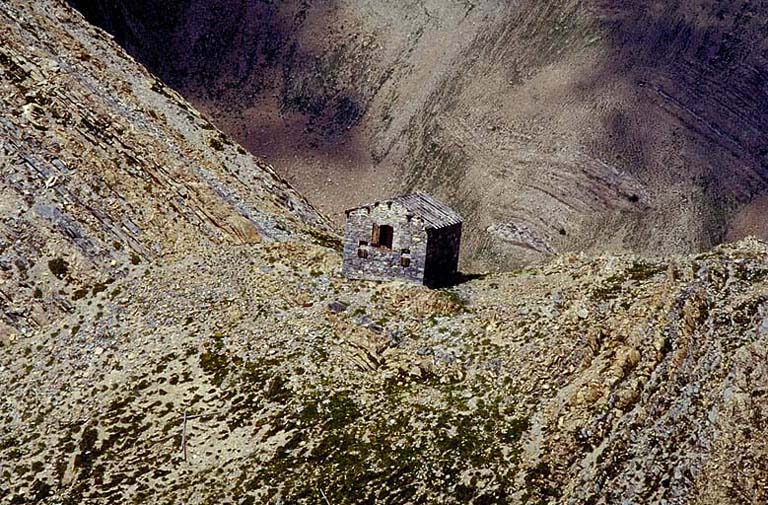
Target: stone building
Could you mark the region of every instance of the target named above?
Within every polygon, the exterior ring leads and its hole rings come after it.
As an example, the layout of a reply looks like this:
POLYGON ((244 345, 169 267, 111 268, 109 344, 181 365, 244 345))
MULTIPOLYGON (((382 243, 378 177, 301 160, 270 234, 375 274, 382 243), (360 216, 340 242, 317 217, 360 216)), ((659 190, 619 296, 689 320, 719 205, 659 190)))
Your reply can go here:
POLYGON ((462 226, 462 218, 450 208, 427 194, 415 193, 358 207, 346 211, 347 218, 344 245, 343 274, 352 279, 384 280, 403 279, 431 286, 439 286, 449 283, 457 273, 462 226))

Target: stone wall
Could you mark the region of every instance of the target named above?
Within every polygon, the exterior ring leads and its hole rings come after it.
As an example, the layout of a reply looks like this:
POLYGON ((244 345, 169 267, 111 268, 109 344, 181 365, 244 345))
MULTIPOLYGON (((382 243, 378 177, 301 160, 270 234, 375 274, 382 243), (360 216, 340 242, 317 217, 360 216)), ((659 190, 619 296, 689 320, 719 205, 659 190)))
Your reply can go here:
POLYGON ((343 272, 345 276, 355 279, 386 280, 402 279, 420 283, 424 282, 427 252, 427 234, 424 228, 424 223, 416 216, 411 216, 405 207, 395 202, 381 203, 351 211, 348 215, 345 232, 343 272), (371 245, 373 224, 393 226, 394 231, 392 249, 381 248, 371 245), (400 264, 403 257, 410 258, 410 265, 405 267, 400 264), (368 257, 359 257, 358 250, 365 251, 368 257), (369 244, 361 247, 361 241, 369 244))
POLYGON ((462 224, 428 231, 426 262, 426 266, 424 278, 424 283, 429 286, 441 286, 449 284, 453 281, 458 268, 459 254, 462 231, 462 224))
POLYGON ((439 229, 425 230, 424 222, 417 216, 412 215, 404 206, 396 202, 382 202, 371 206, 353 210, 348 215, 345 234, 343 272, 345 276, 355 279, 382 280, 402 279, 433 286, 445 285, 451 282, 458 268, 459 252, 462 230, 461 224, 439 229), (391 225, 394 229, 392 249, 377 247, 372 244, 373 226, 391 225), (410 262, 409 266, 403 266, 402 258, 408 258, 410 262))

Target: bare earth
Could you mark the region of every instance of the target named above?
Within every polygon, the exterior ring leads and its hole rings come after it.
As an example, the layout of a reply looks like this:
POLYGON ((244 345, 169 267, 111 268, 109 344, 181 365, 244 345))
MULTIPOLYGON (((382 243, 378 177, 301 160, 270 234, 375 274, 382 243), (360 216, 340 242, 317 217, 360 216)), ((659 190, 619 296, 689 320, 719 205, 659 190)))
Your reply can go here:
MULTIPOLYGON (((542 266, 482 276, 448 289, 432 290, 410 284, 351 281, 340 276, 339 240, 328 221, 262 161, 247 153, 122 51, 116 43, 58 0, 7 0, 0 3, 0 425, 0 505, 136 504, 492 504, 765 504, 768 496, 768 244, 751 239, 696 255, 658 257, 562 254, 542 266)), ((532 226, 497 226, 508 240, 546 251, 549 246, 532 226)), ((567 151, 549 150, 550 159, 560 159, 567 151)))
POLYGON ((71 0, 121 40, 130 52, 182 93, 246 148, 269 159, 305 196, 338 223, 342 210, 367 200, 416 189, 426 190, 451 203, 467 218, 464 267, 477 270, 510 268, 566 251, 680 253, 705 250, 715 244, 745 236, 734 217, 760 213, 752 203, 768 191, 768 149, 765 132, 768 125, 768 69, 764 2, 703 0, 652 2, 549 0, 404 1, 364 0, 257 2, 190 0, 157 6, 148 1, 112 2, 108 8, 88 0, 71 0))

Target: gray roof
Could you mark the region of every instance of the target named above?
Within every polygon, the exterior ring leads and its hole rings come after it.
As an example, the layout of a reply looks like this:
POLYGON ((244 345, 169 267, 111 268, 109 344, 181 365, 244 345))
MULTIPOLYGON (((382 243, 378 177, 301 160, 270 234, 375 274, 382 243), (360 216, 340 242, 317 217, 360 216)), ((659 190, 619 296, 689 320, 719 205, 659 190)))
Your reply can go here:
MULTIPOLYGON (((395 202, 401 204, 410 212, 422 219, 428 229, 436 229, 456 225, 462 223, 462 217, 452 209, 445 204, 437 200, 433 196, 419 192, 411 194, 400 196, 377 203, 395 202)), ((376 204, 371 204, 348 210, 347 213, 360 208, 370 207, 376 204)))

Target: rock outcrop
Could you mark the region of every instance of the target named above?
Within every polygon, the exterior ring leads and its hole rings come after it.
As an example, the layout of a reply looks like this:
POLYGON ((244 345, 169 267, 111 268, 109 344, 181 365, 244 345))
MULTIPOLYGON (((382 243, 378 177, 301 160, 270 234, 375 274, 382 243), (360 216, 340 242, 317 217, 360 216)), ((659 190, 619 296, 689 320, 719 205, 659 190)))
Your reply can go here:
POLYGON ((192 250, 204 243, 222 245, 277 240, 328 230, 328 222, 266 165, 232 142, 181 98, 123 53, 103 32, 87 25, 77 13, 54 2, 39 2, 24 7, 9 1, 0 5, 0 111, 0 306, 4 308, 1 332, 6 339, 18 332, 26 333, 47 322, 49 315, 70 312, 72 297, 130 274, 136 265, 177 251, 192 250))
MULTIPOLYGON (((432 290, 408 284, 356 282, 342 278, 339 244, 322 217, 263 163, 242 151, 61 1, 7 0, 0 4, 0 97, 2 137, 0 195, 0 504, 207 503, 449 503, 655 503, 712 505, 766 502, 768 485, 768 245, 752 239, 694 256, 667 257, 562 255, 542 267, 477 277, 450 289, 432 290)), ((505 225, 495 231, 513 241, 527 235, 527 228, 505 225)))
POLYGON ((388 2, 377 0, 251 2, 192 0, 151 5, 157 2, 70 0, 94 21, 116 35, 127 49, 204 111, 249 150, 264 155, 312 201, 341 220, 343 209, 396 194, 424 190, 447 202, 467 219, 464 264, 476 270, 503 269, 548 258, 552 253, 582 250, 671 254, 696 252, 750 234, 768 238, 762 217, 768 185, 768 107, 765 4, 744 0, 677 0, 656 4, 610 0, 500 0, 388 2), (509 240, 492 230, 509 225, 526 230, 525 241, 509 240))

